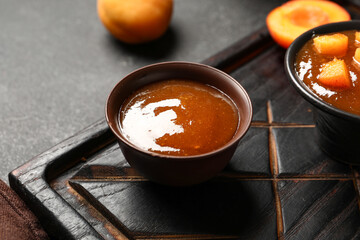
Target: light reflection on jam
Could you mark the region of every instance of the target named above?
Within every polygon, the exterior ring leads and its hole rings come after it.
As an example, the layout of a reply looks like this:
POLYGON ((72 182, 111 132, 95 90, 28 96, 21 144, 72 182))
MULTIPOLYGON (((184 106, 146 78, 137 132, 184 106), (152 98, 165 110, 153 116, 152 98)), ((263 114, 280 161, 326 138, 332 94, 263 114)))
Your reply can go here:
POLYGON ((219 148, 232 139, 238 127, 239 119, 239 112, 231 100, 224 94, 218 90, 210 86, 192 81, 182 80, 169 80, 148 85, 132 94, 124 103, 119 114, 120 128, 128 140, 140 148, 154 152, 170 155, 194 155, 206 153, 219 148))
POLYGON ((142 146, 146 146, 147 149, 154 151, 179 151, 179 149, 166 146, 161 146, 156 143, 156 139, 160 138, 167 134, 170 136, 176 133, 180 133, 184 131, 183 127, 181 125, 177 125, 174 121, 177 117, 177 115, 173 109, 166 110, 161 112, 155 111, 160 108, 171 107, 179 107, 181 103, 179 99, 169 99, 149 104, 143 107, 145 100, 137 102, 128 109, 125 117, 122 123, 123 130, 135 145, 142 146))
POLYGON ((312 62, 310 58, 309 61, 305 62, 306 61, 302 61, 299 63, 299 67, 298 74, 300 79, 303 80, 304 80, 304 76, 307 74, 309 75, 307 76, 311 78, 312 74, 311 71, 312 66, 312 62))
POLYGON ((325 96, 329 98, 330 97, 335 94, 337 93, 335 92, 325 88, 317 83, 312 83, 312 88, 315 92, 317 94, 320 96, 325 96))

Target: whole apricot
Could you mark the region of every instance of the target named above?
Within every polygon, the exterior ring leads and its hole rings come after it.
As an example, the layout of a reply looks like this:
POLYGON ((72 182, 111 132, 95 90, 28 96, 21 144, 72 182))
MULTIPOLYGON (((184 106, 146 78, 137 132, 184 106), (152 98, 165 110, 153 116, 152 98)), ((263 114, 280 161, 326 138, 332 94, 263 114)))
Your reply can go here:
POLYGON ((126 43, 135 44, 148 42, 159 38, 167 29, 170 23, 173 9, 173 0, 97 0, 97 6, 98 16, 103 24, 114 37, 126 43))

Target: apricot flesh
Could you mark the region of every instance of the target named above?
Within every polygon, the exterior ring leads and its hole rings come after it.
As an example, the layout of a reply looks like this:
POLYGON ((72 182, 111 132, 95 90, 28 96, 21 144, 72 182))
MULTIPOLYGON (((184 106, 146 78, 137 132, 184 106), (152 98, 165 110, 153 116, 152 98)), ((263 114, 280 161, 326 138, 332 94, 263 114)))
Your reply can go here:
POLYGON ((333 22, 346 21, 351 19, 349 13, 339 5, 330 1, 319 1, 301 0, 299 1, 289 1, 271 11, 266 18, 266 23, 270 34, 274 40, 277 43, 284 48, 288 48, 293 41, 300 35, 306 31, 317 26, 333 22))
POLYGON ((355 50, 354 59, 358 62, 356 63, 360 64, 360 48, 358 48, 355 50))
POLYGON ((320 54, 338 56, 344 56, 346 53, 348 49, 348 38, 346 35, 339 33, 335 33, 337 34, 318 36, 313 39, 314 43, 315 50, 320 54))
POLYGON ((335 59, 327 63, 322 67, 321 72, 319 76, 319 82, 326 86, 336 88, 349 88, 351 85, 351 81, 350 79, 348 70, 344 60, 339 59, 335 59))
POLYGON ((357 43, 360 43, 360 32, 355 32, 355 39, 357 43))
POLYGON ((170 23, 173 9, 173 0, 97 0, 97 9, 99 18, 108 31, 116 38, 126 43, 135 44, 148 42, 156 39, 163 35, 167 29, 170 23))

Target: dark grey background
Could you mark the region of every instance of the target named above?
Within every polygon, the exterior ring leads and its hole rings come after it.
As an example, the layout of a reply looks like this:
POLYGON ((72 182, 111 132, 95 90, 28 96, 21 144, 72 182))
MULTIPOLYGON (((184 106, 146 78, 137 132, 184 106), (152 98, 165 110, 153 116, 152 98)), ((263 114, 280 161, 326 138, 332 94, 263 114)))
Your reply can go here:
POLYGON ((139 67, 152 63, 173 60, 182 60, 199 62, 249 34, 254 30, 264 26, 267 13, 273 8, 280 5, 282 1, 254 0, 175 0, 173 17, 170 27, 166 34, 156 42, 139 46, 129 46, 116 41, 103 27, 97 16, 95 0, 0 0, 0 171, 0 178, 7 181, 7 173, 28 161, 32 158, 98 120, 104 118, 104 107, 107 96, 112 88, 123 76, 139 67))

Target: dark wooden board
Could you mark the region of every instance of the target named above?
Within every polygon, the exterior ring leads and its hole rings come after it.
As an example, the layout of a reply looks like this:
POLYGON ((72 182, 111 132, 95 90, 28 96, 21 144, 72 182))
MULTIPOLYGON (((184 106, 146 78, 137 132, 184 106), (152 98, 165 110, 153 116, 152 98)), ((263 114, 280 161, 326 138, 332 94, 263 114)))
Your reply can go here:
MULTIPOLYGON (((284 50, 273 43, 265 27, 202 62, 228 72, 243 85, 250 95, 254 109, 254 118, 250 129, 239 145, 234 156, 224 171, 208 182, 190 187, 167 187, 153 183, 144 178, 128 165, 105 121, 101 120, 79 133, 36 157, 9 174, 10 185, 24 200, 39 218, 46 230, 53 239, 360 239, 359 191, 360 187, 359 168, 334 161, 321 152, 314 141, 314 124, 312 118, 312 107, 292 87, 287 80, 283 68, 284 50)), ((359 9, 356 5, 346 4, 354 19, 359 15, 359 9)))

